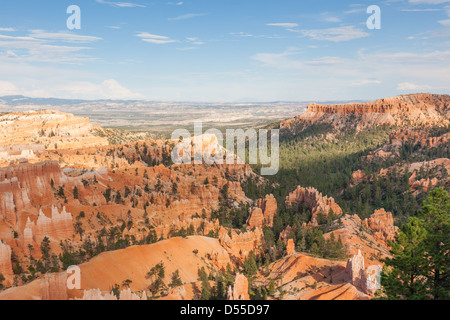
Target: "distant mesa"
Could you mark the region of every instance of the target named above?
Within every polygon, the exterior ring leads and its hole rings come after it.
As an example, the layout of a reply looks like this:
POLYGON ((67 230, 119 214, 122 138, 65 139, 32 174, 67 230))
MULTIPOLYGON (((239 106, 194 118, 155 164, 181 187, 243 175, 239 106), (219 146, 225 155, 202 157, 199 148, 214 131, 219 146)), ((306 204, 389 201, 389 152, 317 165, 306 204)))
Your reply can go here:
POLYGON ((316 123, 330 124, 337 129, 352 128, 359 130, 369 127, 384 125, 389 125, 415 127, 449 126, 450 122, 450 95, 425 94, 414 94, 410 95, 402 95, 391 98, 387 98, 365 103, 354 103, 329 105, 309 104, 307 112, 295 118, 284 121, 280 124, 281 129, 289 130, 293 132, 297 132, 299 127, 316 123))

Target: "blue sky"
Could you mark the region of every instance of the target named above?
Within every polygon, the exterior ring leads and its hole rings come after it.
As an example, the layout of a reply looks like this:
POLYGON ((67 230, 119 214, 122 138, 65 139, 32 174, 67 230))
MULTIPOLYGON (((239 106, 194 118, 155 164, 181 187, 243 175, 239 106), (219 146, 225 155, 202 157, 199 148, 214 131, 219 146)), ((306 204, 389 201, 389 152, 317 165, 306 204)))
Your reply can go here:
POLYGON ((0 5, 0 95, 21 94, 34 97, 48 97, 94 99, 132 99, 223 102, 228 101, 288 101, 371 99, 417 92, 450 93, 450 0, 388 0, 384 1, 280 0, 185 0, 178 1, 140 0, 69 0, 36 1, 32 0, 3 1, 0 5), (81 30, 68 30, 66 22, 70 15, 65 12, 70 5, 78 5, 81 10, 81 30), (365 23, 370 15, 366 10, 372 4, 381 8, 381 30, 370 30, 365 23))

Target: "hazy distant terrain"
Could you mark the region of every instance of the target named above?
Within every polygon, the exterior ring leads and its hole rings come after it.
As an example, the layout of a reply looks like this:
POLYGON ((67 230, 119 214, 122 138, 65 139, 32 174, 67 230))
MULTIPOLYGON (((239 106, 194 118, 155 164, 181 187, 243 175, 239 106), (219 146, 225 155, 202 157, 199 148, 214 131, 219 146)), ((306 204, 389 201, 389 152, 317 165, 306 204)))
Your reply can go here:
POLYGON ((77 116, 89 117, 92 123, 109 128, 119 128, 136 131, 149 131, 157 134, 168 135, 176 128, 191 128, 195 121, 202 121, 205 127, 212 127, 220 129, 233 128, 256 128, 265 126, 271 123, 294 117, 305 111, 308 102, 282 102, 260 103, 211 103, 177 102, 127 101, 108 101, 104 100, 92 101, 30 98, 19 96, 0 97, 0 112, 7 112, 46 109, 72 113, 77 116))

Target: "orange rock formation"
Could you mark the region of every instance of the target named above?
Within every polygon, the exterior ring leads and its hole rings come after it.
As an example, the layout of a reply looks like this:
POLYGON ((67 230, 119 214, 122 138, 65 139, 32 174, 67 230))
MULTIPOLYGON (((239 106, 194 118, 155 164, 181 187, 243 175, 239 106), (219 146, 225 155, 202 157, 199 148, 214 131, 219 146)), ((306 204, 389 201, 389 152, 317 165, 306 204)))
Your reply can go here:
POLYGON ((227 299, 230 300, 250 300, 249 293, 248 294, 249 288, 249 286, 247 278, 242 274, 238 273, 237 275, 236 273, 235 281, 233 287, 229 286, 227 294, 227 299))
POLYGON ((314 188, 304 188, 300 186, 286 197, 286 207, 293 207, 301 205, 306 205, 310 210, 312 214, 312 220, 317 220, 319 214, 322 214, 324 218, 327 218, 328 214, 332 211, 335 216, 339 216, 342 215, 342 210, 332 198, 322 195, 319 191, 314 188))
POLYGON ((249 217, 247 221, 248 226, 253 229, 257 227, 261 229, 266 226, 273 227, 273 221, 274 217, 277 212, 277 204, 276 200, 273 195, 266 195, 265 199, 259 199, 257 202, 257 208, 252 210, 249 217))

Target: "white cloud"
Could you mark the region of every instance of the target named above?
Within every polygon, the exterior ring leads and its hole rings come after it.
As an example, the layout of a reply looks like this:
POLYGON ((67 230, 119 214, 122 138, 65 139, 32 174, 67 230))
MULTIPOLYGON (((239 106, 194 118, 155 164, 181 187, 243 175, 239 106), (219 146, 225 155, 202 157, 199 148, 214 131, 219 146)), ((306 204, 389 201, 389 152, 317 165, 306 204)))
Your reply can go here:
POLYGON ((442 25, 446 27, 450 27, 450 19, 445 19, 447 20, 439 20, 438 22, 442 25))
POLYGON ((143 32, 138 34, 135 36, 142 38, 142 41, 155 44, 164 44, 178 42, 175 40, 173 40, 168 37, 159 35, 151 34, 147 32, 143 32))
POLYGON ((17 31, 13 28, 0 28, 0 31, 5 32, 10 32, 17 31))
POLYGON ((0 96, 16 95, 19 93, 19 89, 13 84, 11 82, 3 81, 0 80, 0 96))
POLYGON ((423 9, 402 9, 399 11, 408 12, 431 12, 440 11, 440 9, 436 9, 427 8, 423 9))
POLYGON ((294 28, 300 26, 296 23, 270 23, 266 25, 269 26, 274 26, 288 28, 294 28))
POLYGON ((143 5, 134 3, 122 2, 115 2, 100 0, 96 0, 97 3, 104 4, 116 7, 128 7, 126 8, 140 7, 144 8, 147 6, 143 5))
POLYGON ((317 58, 317 59, 305 62, 306 65, 316 66, 331 65, 340 64, 346 62, 346 59, 345 59, 338 57, 320 57, 322 58, 317 58))
POLYGON ((369 79, 371 80, 363 80, 352 83, 352 86, 362 86, 374 84, 378 85, 383 83, 382 82, 382 81, 374 79, 369 79))
POLYGON ((440 4, 450 2, 450 0, 409 0, 409 3, 416 4, 440 4))
POLYGON ((262 66, 280 69, 300 69, 305 65, 300 61, 294 60, 289 57, 298 53, 296 49, 289 49, 282 53, 259 53, 252 56, 251 58, 256 61, 260 62, 264 65, 262 66))
POLYGON ((322 29, 318 29, 304 30, 296 31, 301 33, 305 36, 309 37, 314 40, 328 41, 335 42, 341 42, 353 40, 369 36, 370 34, 361 29, 357 28, 353 26, 345 26, 341 27, 322 29))
POLYGON ((397 90, 404 91, 413 91, 428 90, 432 89, 432 87, 428 85, 419 85, 407 82, 401 82, 403 83, 399 83, 397 87, 397 90))
POLYGON ((204 16, 208 14, 204 13, 198 13, 200 14, 193 13, 189 13, 191 14, 186 14, 182 15, 172 18, 168 18, 169 21, 176 21, 189 19, 204 16))
POLYGON ((142 99, 145 97, 144 96, 140 94, 134 93, 130 90, 119 84, 116 80, 112 79, 108 79, 108 80, 103 81, 100 87, 101 91, 103 91, 103 95, 109 99, 142 99))
POLYGON ((64 42, 77 43, 87 43, 102 40, 102 38, 93 36, 88 36, 80 35, 73 33, 50 33, 40 30, 31 30, 30 38, 31 37, 37 39, 51 40, 64 42))
POLYGON ((446 62, 450 61, 450 51, 435 51, 428 53, 418 53, 404 52, 372 54, 363 55, 363 58, 368 61, 374 61, 392 63, 413 64, 420 64, 433 63, 446 62))
POLYGON ((62 63, 81 63, 79 62, 94 60, 93 58, 80 53, 91 48, 87 47, 72 46, 51 44, 50 45, 49 40, 40 39, 32 37, 24 37, 20 36, 16 37, 10 36, 0 35, 0 48, 5 48, 8 54, 4 55, 0 55, 0 59, 11 58, 19 59, 20 61, 39 62, 62 63), (14 54, 9 54, 14 51, 14 54))
POLYGON ((25 87, 21 89, 17 88, 13 83, 5 81, 0 81, 0 96, 13 95, 22 95, 32 97, 50 97, 74 99, 85 99, 89 100, 100 99, 123 100, 137 99, 146 99, 142 94, 136 93, 123 86, 113 79, 109 79, 99 83, 84 81, 77 81, 71 82, 61 85, 55 84, 51 86, 47 86, 45 89, 41 88, 36 89, 33 85, 25 87))

